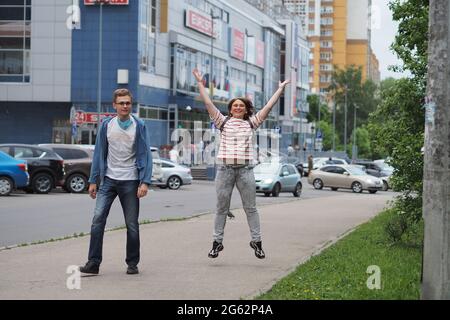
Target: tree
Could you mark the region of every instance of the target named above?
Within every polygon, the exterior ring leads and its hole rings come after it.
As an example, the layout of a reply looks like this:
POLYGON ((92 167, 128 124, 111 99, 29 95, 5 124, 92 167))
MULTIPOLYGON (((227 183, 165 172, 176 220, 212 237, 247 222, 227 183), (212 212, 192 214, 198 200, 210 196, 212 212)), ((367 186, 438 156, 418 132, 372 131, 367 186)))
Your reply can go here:
MULTIPOLYGON (((368 159, 372 158, 371 145, 369 132, 365 125, 361 127, 357 127, 356 130, 356 138, 357 148, 358 146, 357 154, 358 158, 363 159, 368 159)), ((351 142, 350 142, 352 145, 353 141, 353 133, 352 135, 351 142)), ((351 154, 351 158, 353 156, 352 152, 351 154)))
POLYGON ((309 112, 307 115, 307 121, 310 122, 317 122, 318 120, 318 110, 320 104, 320 120, 323 120, 329 122, 330 120, 330 112, 327 105, 320 102, 320 96, 312 94, 307 97, 307 101, 309 105, 309 112))
POLYGON ((329 86, 328 90, 334 94, 334 101, 336 105, 336 130, 343 134, 345 131, 345 101, 347 101, 347 141, 350 141, 354 118, 352 115, 355 107, 358 107, 357 116, 357 122, 360 126, 366 124, 368 121, 369 114, 375 110, 378 103, 376 96, 377 85, 370 80, 364 81, 362 79, 362 67, 355 67, 353 65, 344 69, 335 68, 332 77, 331 85, 329 86))
MULTIPOLYGON (((331 150, 333 146, 332 139, 333 141, 333 132, 332 123, 331 125, 329 121, 322 121, 321 119, 320 124, 320 129, 322 132, 323 142, 323 150, 331 150)), ((336 145, 338 145, 339 137, 339 135, 336 131, 335 136, 335 141, 336 145)))
POLYGON ((399 72, 410 71, 413 76, 413 80, 417 83, 420 88, 425 88, 426 84, 428 40, 428 14, 429 0, 393 0, 389 3, 389 7, 393 15, 393 20, 398 21, 399 25, 397 34, 391 48, 403 62, 403 66, 393 66, 392 69, 399 72))

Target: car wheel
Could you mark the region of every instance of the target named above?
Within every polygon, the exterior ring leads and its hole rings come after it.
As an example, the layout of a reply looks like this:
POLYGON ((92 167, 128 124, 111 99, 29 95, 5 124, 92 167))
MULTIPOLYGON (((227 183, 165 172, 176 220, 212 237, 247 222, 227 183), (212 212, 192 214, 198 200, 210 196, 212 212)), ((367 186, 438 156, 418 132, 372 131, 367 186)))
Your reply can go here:
POLYGON ((80 193, 84 192, 87 188, 88 187, 88 183, 87 179, 84 175, 80 174, 73 174, 67 179, 66 186, 65 186, 68 192, 73 193, 80 193))
POLYGON ((10 178, 6 177, 0 177, 0 196, 7 196, 12 192, 13 188, 13 182, 10 178))
POLYGON ((172 190, 176 190, 180 188, 181 184, 181 179, 177 176, 172 176, 168 178, 167 186, 172 190))
POLYGON ((360 183, 356 181, 354 182, 353 183, 351 187, 353 192, 357 193, 361 193, 363 191, 363 187, 362 187, 361 183, 360 183))
POLYGON ((385 181, 383 181, 383 189, 381 190, 386 191, 388 191, 389 187, 387 182, 385 181))
POLYGON ((294 196, 296 197, 300 197, 302 190, 302 185, 299 181, 299 184, 298 182, 293 193, 294 196))
POLYGON ((323 188, 323 183, 321 179, 316 179, 313 181, 313 185, 315 189, 320 190, 323 188))
POLYGON ((369 193, 374 194, 378 191, 376 190, 369 190, 369 193))
POLYGON ((276 183, 272 191, 272 196, 274 197, 278 197, 281 190, 281 185, 278 183, 276 183))
POLYGON ((32 178, 32 183, 31 185, 33 189, 34 192, 40 194, 46 194, 50 192, 52 188, 53 184, 52 182, 52 178, 49 174, 45 173, 39 173, 32 178))
POLYGON ((265 193, 264 194, 265 197, 270 197, 270 194, 272 193, 267 192, 265 193))
POLYGON ((337 191, 339 189, 337 188, 331 188, 332 191, 337 191))

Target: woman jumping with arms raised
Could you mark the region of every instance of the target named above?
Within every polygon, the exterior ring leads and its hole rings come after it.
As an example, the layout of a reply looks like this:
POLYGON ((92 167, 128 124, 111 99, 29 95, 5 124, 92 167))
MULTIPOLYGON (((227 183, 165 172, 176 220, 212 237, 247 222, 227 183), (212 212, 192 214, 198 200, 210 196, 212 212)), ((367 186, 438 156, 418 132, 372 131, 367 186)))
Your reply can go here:
POLYGON ((250 247, 254 250, 256 257, 262 259, 266 257, 262 247, 259 215, 256 207, 256 188, 253 170, 254 164, 253 135, 255 130, 262 124, 281 95, 285 87, 290 81, 280 82, 278 89, 264 107, 253 116, 253 105, 249 99, 241 97, 230 100, 228 104, 228 116, 224 116, 215 106, 208 95, 203 83, 203 77, 196 68, 193 73, 198 83, 200 95, 212 120, 217 128, 221 130, 221 140, 217 157, 219 165, 217 169, 216 181, 217 207, 213 237, 213 246, 208 255, 211 258, 217 258, 220 251, 224 250, 223 241, 225 224, 230 205, 233 188, 236 185, 241 197, 251 234, 250 247))

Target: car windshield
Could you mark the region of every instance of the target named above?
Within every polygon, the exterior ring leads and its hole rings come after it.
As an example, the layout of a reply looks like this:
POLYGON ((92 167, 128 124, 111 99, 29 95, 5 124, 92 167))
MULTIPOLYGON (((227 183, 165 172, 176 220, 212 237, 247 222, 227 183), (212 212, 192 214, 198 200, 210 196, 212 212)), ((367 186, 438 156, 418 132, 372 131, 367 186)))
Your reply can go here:
POLYGON ((279 168, 279 166, 278 164, 270 163, 264 163, 257 165, 254 169, 254 173, 257 174, 272 174, 276 173, 279 168))
POLYGON ((384 162, 378 162, 377 165, 384 171, 388 171, 393 172, 394 168, 386 163, 384 162))
POLYGON ((347 167, 346 169, 351 175, 355 175, 357 176, 362 175, 366 175, 366 171, 365 173, 361 168, 357 167, 347 167))

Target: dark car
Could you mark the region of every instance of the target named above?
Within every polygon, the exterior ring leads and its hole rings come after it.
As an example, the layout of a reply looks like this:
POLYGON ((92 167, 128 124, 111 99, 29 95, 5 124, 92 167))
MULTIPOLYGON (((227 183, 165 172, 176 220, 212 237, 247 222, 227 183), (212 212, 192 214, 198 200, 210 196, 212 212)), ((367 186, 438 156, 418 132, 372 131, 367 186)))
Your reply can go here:
POLYGON ((385 170, 381 164, 370 161, 360 161, 358 160, 353 163, 364 167, 364 171, 368 174, 379 178, 383 181, 383 191, 387 191, 390 187, 389 183, 390 179, 391 174, 392 176, 392 171, 386 170, 385 170))
POLYGON ((64 180, 63 189, 72 193, 81 193, 87 190, 93 155, 93 151, 85 148, 79 147, 78 145, 62 144, 40 144, 39 146, 51 149, 64 159, 64 169, 65 173, 64 180))
POLYGON ((20 160, 12 158, 11 156, 1 151, 0 152, 0 196, 6 196, 10 194, 13 190, 18 188, 25 187, 29 184, 29 177, 27 164, 26 160, 20 160))
POLYGON ((64 160, 52 150, 34 145, 20 144, 0 144, 0 151, 2 151, 17 159, 22 159, 27 160, 28 170, 30 177, 30 186, 23 188, 26 192, 44 194, 48 193, 57 186, 62 186, 64 182, 64 160))

